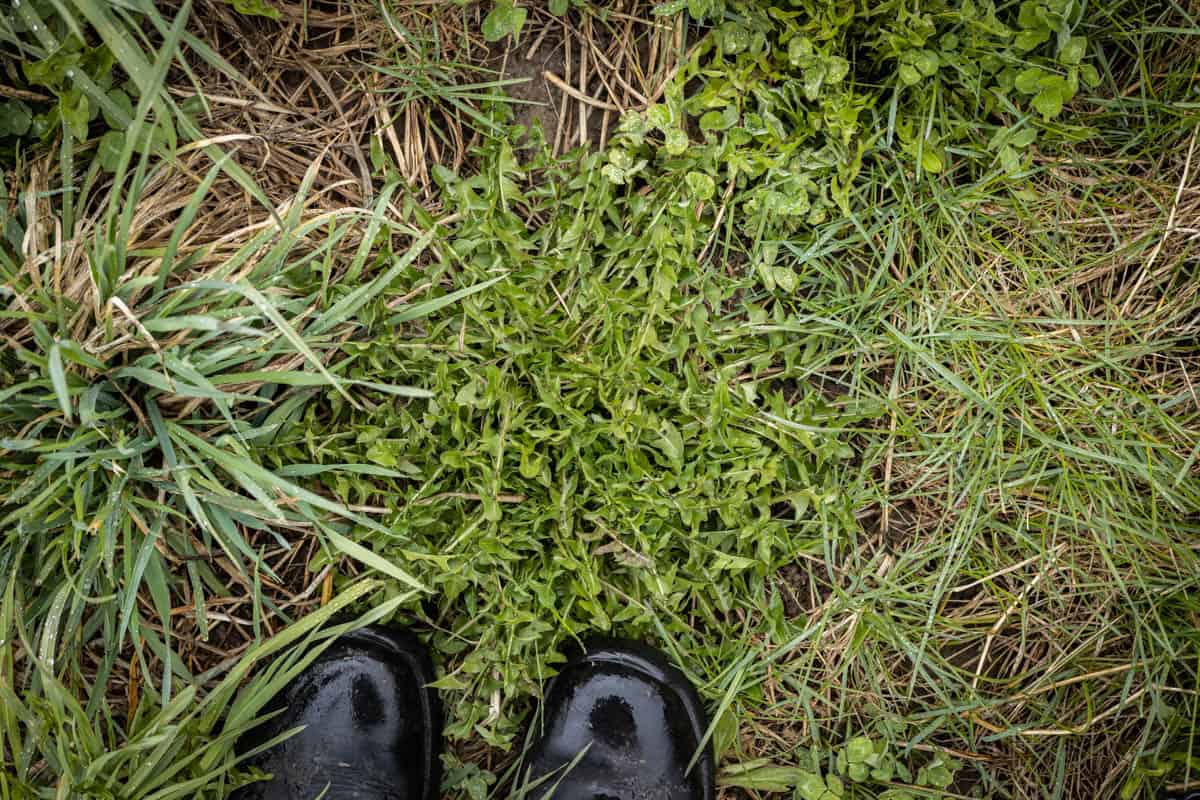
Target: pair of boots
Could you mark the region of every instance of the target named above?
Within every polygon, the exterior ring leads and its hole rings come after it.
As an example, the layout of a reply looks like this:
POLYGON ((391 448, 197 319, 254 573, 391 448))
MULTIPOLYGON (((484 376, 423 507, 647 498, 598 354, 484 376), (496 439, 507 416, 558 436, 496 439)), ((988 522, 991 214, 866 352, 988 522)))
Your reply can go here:
MULTIPOLYGON (((436 690, 428 686, 435 678, 429 653, 410 633, 390 627, 372 626, 341 637, 272 701, 268 709, 277 713, 240 741, 239 749, 248 753, 303 725, 298 733, 266 749, 249 761, 272 778, 242 787, 232 795, 236 800, 435 800, 440 795, 441 707, 436 690)), ((658 650, 633 642, 599 638, 563 667, 548 684, 534 732, 538 736, 522 763, 513 794, 532 800, 712 800, 714 794, 714 762, 710 746, 700 746, 708 723, 692 684, 658 650)))

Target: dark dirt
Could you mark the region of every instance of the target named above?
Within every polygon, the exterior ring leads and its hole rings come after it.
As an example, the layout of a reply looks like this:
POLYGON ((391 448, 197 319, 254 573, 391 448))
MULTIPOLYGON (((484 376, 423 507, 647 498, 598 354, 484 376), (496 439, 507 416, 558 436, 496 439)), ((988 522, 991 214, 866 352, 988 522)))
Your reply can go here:
MULTIPOLYGON (((567 33, 563 21, 549 16, 540 18, 541 26, 527 25, 517 45, 508 40, 493 45, 483 65, 495 73, 494 78, 521 81, 504 87, 504 91, 513 99, 514 122, 531 130, 540 129, 546 141, 560 154, 581 145, 579 117, 583 104, 573 97, 568 96, 545 75, 550 73, 572 86, 577 86, 578 78, 570 73, 579 69, 580 48, 577 41, 567 33), (562 140, 555 142, 561 126, 563 130, 562 140), (567 48, 572 48, 573 59, 567 57, 567 48)), ((606 113, 609 134, 617 123, 616 114, 596 108, 587 108, 586 144, 596 148, 603 144, 606 113)), ((593 63, 593 73, 587 81, 586 95, 603 97, 602 85, 594 73, 593 63)), ((602 50, 606 40, 601 36, 602 50)))
POLYGON ((810 612, 822 604, 832 592, 832 587, 824 577, 816 574, 811 563, 803 560, 783 566, 776 574, 776 589, 783 603, 785 618, 794 619, 810 612))
POLYGON ((523 82, 505 86, 505 91, 513 100, 514 121, 532 131, 539 127, 546 140, 552 144, 558 127, 562 93, 543 76, 548 71, 561 76, 564 69, 564 60, 561 39, 550 41, 548 36, 531 56, 528 47, 511 47, 498 51, 489 61, 489 66, 500 72, 500 78, 507 80, 517 79, 523 82))

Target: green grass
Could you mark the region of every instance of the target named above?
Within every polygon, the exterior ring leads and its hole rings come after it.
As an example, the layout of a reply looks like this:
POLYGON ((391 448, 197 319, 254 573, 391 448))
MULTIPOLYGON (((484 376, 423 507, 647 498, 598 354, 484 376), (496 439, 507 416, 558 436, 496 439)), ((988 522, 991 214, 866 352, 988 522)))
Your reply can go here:
MULTIPOLYGON (((731 3, 716 35, 693 30, 695 59, 649 114, 628 120, 607 153, 517 156, 499 79, 480 82, 462 64, 427 62, 437 45, 376 52, 380 75, 414 80, 380 96, 392 107, 419 98, 478 132, 468 168, 433 170, 441 207, 424 209, 384 149, 372 149, 374 196, 364 209, 323 210, 320 161, 275 205, 244 162, 210 144, 201 161, 184 158, 205 117, 162 90, 187 22, 80 2, 70 6, 138 83, 113 164, 103 165, 96 139, 70 135, 73 95, 62 88, 62 136, 21 140, 2 191, 0 412, 0 797, 218 797, 241 779, 231 746, 276 688, 354 617, 411 623, 434 648, 449 712, 446 794, 477 799, 502 791, 539 687, 570 640, 601 631, 644 638, 668 650, 709 702, 724 785, 802 797, 1140 797, 1196 779, 1200 461, 1200 305, 1194 249, 1197 21, 1184 8, 1109 1, 1012 60, 1045 76, 1080 69, 1058 44, 1085 34, 1097 81, 1052 115, 1058 82, 1004 94, 977 65, 999 36, 961 10, 937 6, 924 21, 893 3, 843 19, 826 5, 786 22, 731 3), (738 29, 815 41, 791 54, 730 45, 738 29), (942 37, 938 71, 924 75, 926 24, 942 37), (170 201, 169 236, 153 236, 145 212, 170 201), (54 220, 79 240, 55 259, 54 220), (719 109, 762 131, 739 140, 719 109)), ((1041 26, 1003 4, 996 13, 1031 35, 1041 26)), ((46 46, 13 29, 26 59, 46 58, 46 46)))

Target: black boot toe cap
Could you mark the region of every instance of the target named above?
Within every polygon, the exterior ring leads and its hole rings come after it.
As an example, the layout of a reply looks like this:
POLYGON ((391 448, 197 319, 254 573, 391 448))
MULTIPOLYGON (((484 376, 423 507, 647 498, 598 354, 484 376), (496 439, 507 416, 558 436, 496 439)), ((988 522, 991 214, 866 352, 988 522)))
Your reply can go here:
POLYGON ((589 643, 583 655, 570 661, 548 685, 540 722, 542 735, 526 759, 526 775, 527 797, 541 798, 553 787, 553 800, 710 800, 714 795, 714 763, 710 748, 699 749, 708 722, 692 684, 658 651, 637 642, 599 638, 589 643))
POLYGON ((241 787, 232 796, 233 800, 304 800, 322 795, 326 800, 433 800, 438 796, 441 711, 435 691, 427 686, 435 679, 428 653, 410 633, 384 626, 373 626, 342 636, 292 681, 271 702, 265 712, 279 713, 244 736, 237 745, 240 752, 250 751, 299 726, 304 728, 251 760, 252 765, 273 777, 241 787))

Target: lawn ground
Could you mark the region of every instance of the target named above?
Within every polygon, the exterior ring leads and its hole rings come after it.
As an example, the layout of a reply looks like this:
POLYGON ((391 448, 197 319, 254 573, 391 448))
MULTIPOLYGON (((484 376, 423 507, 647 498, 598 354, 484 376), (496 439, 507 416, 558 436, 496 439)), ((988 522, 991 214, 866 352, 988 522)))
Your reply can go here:
POLYGON ((232 747, 274 691, 343 627, 380 619, 412 625, 434 650, 448 713, 445 797, 506 796, 537 690, 571 642, 595 631, 644 638, 666 649, 708 701, 725 796, 1082 798, 1139 797, 1199 784, 1200 524, 1200 9, 1130 0, 953 3, 711 0, 665 3, 204 0, 181 4, 29 1, 0 11, 0 750, 0 797, 218 798, 248 778, 232 747))

